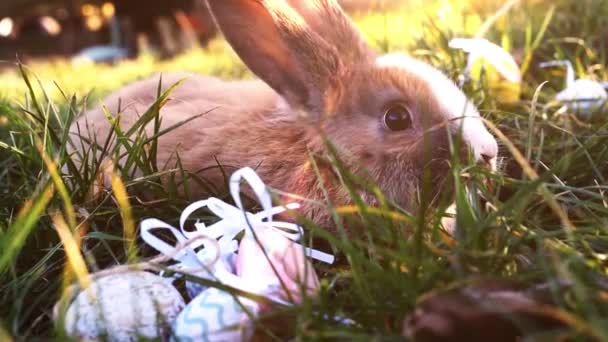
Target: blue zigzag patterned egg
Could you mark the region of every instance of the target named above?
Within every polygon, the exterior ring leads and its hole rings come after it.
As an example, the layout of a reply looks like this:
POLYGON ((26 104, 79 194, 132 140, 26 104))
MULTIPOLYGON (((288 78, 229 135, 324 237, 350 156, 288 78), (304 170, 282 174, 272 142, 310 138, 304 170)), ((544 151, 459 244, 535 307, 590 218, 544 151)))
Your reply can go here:
POLYGON ((239 341, 248 340, 254 332, 253 320, 258 313, 258 305, 253 301, 246 298, 239 297, 215 288, 208 288, 189 303, 176 319, 173 330, 173 336, 176 341, 205 341, 212 342, 239 341))

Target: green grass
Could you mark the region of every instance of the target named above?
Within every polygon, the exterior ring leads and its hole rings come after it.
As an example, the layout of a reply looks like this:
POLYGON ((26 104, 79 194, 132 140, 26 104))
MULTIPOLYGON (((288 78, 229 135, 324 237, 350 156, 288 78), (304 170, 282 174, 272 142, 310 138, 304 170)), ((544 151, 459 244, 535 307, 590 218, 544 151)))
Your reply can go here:
MULTIPOLYGON (((574 339, 608 339, 608 284, 606 280, 608 248, 608 110, 587 122, 570 115, 556 115, 556 107, 545 106, 563 86, 564 71, 537 68, 539 61, 568 58, 573 61, 579 75, 608 80, 607 7, 604 0, 529 1, 497 20, 485 36, 502 43, 529 65, 524 76, 522 100, 517 104, 502 105, 482 86, 468 85, 466 90, 479 105, 485 117, 501 132, 502 173, 490 175, 478 167, 461 166, 455 169, 453 181, 457 194, 459 226, 465 228, 451 240, 440 233, 438 225, 442 212, 428 207, 418 213, 408 213, 388 203, 377 211, 364 205, 353 190, 353 208, 333 208, 341 225, 363 225, 366 235, 348 238, 328 236, 308 221, 305 227, 328 238, 343 262, 337 267, 318 266, 323 285, 318 298, 281 315, 293 314, 296 335, 304 339, 336 338, 370 340, 399 339, 403 320, 423 297, 486 277, 511 280, 526 285, 549 283, 557 312, 570 316, 568 327, 555 333, 574 339), (345 326, 327 319, 335 314, 356 321, 356 326, 345 326), (482 180, 487 176, 492 177, 492 190, 482 180), (561 290, 558 283, 570 284, 561 290)), ((225 77, 239 78, 251 76, 223 41, 214 41, 208 49, 199 49, 165 63, 146 57, 112 66, 74 66, 62 61, 35 64, 0 74, 0 96, 0 341, 9 336, 21 340, 55 336, 50 311, 73 275, 65 271, 66 255, 61 239, 53 226, 51 216, 60 213, 78 238, 90 272, 127 261, 132 251, 128 232, 123 231, 124 201, 108 191, 97 202, 85 201, 99 165, 95 163, 78 170, 66 158, 66 127, 85 105, 97 105, 100 97, 128 82, 156 72, 193 71, 225 77), (67 174, 60 175, 55 168, 67 167, 67 174)), ((357 15, 357 21, 371 43, 385 52, 405 49, 455 76, 465 64, 464 55, 446 48, 450 37, 474 34, 498 6, 486 2, 440 1, 435 5, 357 15)), ((114 133, 127 135, 130 165, 123 169, 123 181, 129 192, 130 214, 136 222, 145 217, 156 217, 175 224, 182 209, 193 200, 178 196, 177 184, 161 189, 152 151, 138 148, 148 141, 138 131, 114 133), (136 165, 145 171, 144 180, 134 181, 127 176, 136 165), (136 195, 141 188, 152 192, 156 201, 148 202, 136 195)), ((333 159, 348 189, 360 186, 359 181, 333 159)), ((143 120, 154 120, 159 106, 153 106, 143 120)), ((149 257, 152 251, 140 246, 140 257, 149 257)), ((215 195, 225 198, 227 194, 220 189, 215 195)))

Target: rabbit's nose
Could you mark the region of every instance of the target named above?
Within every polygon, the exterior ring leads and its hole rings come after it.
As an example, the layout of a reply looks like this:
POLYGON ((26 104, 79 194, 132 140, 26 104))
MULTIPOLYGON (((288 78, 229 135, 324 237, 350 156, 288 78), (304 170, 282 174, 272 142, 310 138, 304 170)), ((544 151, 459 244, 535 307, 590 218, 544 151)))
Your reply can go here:
POLYGON ((487 130, 480 117, 471 116, 464 119, 461 124, 462 126, 462 137, 466 147, 468 148, 468 151, 473 152, 474 160, 477 163, 483 166, 489 167, 494 170, 498 153, 498 145, 496 140, 492 134, 487 130))
POLYGON ((482 161, 486 163, 488 163, 492 161, 495 157, 495 155, 481 154, 482 161))
POLYGON ((492 168, 495 166, 495 162, 498 154, 498 146, 496 141, 492 136, 490 139, 486 139, 477 146, 477 162, 481 164, 488 165, 492 168))

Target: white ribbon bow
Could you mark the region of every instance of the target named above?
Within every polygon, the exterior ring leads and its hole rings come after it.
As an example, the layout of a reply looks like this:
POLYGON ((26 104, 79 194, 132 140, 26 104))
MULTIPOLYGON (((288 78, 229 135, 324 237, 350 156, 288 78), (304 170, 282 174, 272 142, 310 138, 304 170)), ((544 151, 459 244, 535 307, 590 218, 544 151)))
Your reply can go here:
MULTIPOLYGON (((270 229, 295 242, 302 238, 302 228, 296 224, 280 221, 273 221, 273 216, 289 209, 296 209, 301 206, 297 203, 291 203, 284 206, 272 207, 272 198, 266 186, 253 169, 247 167, 238 170, 232 174, 229 185, 236 207, 213 197, 192 203, 181 213, 179 230, 164 222, 157 219, 147 219, 141 222, 140 226, 141 236, 146 243, 161 253, 179 262, 177 267, 196 268, 203 270, 219 253, 220 261, 225 260, 236 252, 238 248, 238 243, 235 239, 240 232, 245 231, 244 238, 254 239, 255 230, 264 229, 270 229), (254 214, 244 210, 240 196, 240 180, 244 180, 249 184, 264 210, 254 214), (194 223, 195 231, 188 231, 183 227, 190 215, 205 206, 221 220, 208 226, 201 222, 194 223), (180 248, 171 245, 151 233, 155 229, 168 229, 176 239, 180 248), (209 238, 197 241, 187 242, 202 236, 209 238), (210 240, 216 240, 217 244, 210 240)), ((317 250, 302 246, 305 250, 307 256, 329 264, 333 263, 334 256, 317 250)), ((219 267, 216 273, 225 273, 224 267, 219 267)))

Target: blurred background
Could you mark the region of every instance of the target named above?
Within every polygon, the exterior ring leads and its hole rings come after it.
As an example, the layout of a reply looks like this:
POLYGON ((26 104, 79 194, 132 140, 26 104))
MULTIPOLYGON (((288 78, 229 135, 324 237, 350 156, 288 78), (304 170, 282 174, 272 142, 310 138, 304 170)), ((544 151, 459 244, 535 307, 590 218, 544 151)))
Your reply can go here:
MULTIPOLYGON (((53 86, 47 89, 52 97, 60 92, 52 84, 58 84, 68 93, 81 93, 93 90, 95 94, 103 94, 130 81, 158 72, 178 70, 211 73, 220 76, 246 77, 248 72, 233 60, 231 52, 222 42, 203 0, 11 0, 1 0, 0 6, 0 98, 19 98, 23 94, 24 84, 16 70, 18 61, 25 65, 38 76, 43 83, 53 86), (111 78, 105 72, 110 70, 114 72, 111 78)), ((419 0, 340 0, 341 4, 350 14, 359 13, 361 18, 374 18, 371 14, 384 13, 405 6, 414 8, 426 2, 419 0)), ((371 25, 387 29, 387 22, 382 23, 376 16, 371 25)), ((394 32, 402 33, 404 25, 391 22, 390 27, 399 27, 394 32)))
MULTIPOLYGON (((0 4, 0 59, 12 59, 18 54, 22 60, 37 58, 72 57, 90 60, 94 62, 114 62, 122 59, 135 57, 144 52, 152 52, 163 58, 171 57, 198 45, 203 45, 216 34, 216 30, 203 2, 198 0, 140 0, 118 1, 95 0, 4 0, 0 4)), ((367 10, 380 7, 384 8, 397 5, 398 0, 343 0, 342 5, 348 10, 367 10)))
POLYGON ((136 56, 143 51, 153 51, 164 57, 170 57, 181 51, 208 40, 215 32, 212 21, 202 1, 188 0, 164 1, 131 0, 127 1, 82 0, 3 0, 0 5, 0 58, 9 59, 17 54, 24 59, 40 57, 44 58, 77 56, 90 59, 96 62, 109 62, 136 56))

